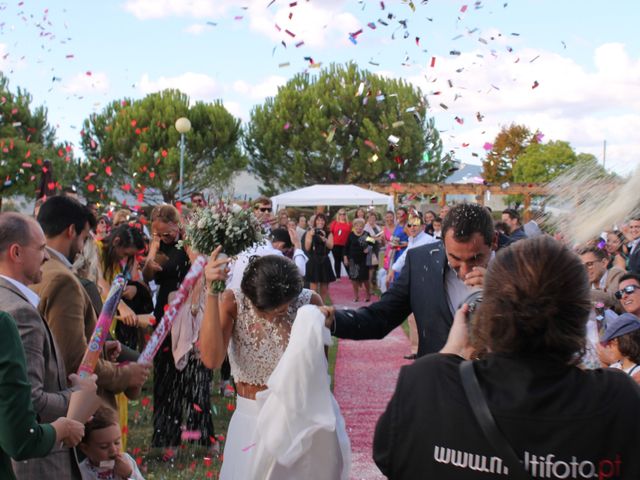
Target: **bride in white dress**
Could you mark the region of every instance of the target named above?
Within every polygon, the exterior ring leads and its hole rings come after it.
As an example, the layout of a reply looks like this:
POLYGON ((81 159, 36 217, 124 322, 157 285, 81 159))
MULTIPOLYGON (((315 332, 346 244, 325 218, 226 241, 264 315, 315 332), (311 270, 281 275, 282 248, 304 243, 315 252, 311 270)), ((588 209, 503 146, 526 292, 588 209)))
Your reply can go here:
MULTIPOLYGON (((299 308, 307 304, 322 306, 322 301, 318 294, 303 288, 303 281, 295 264, 283 256, 265 256, 252 259, 244 272, 241 288, 226 290, 221 294, 209 293, 200 333, 200 343, 202 362, 209 368, 219 368, 227 352, 238 395, 236 409, 230 422, 224 452, 224 460, 220 476, 221 480, 239 479, 246 480, 250 477, 252 458, 256 444, 256 426, 260 409, 260 402, 256 402, 256 395, 266 390, 269 379, 288 346, 292 325, 299 308)), ((224 278, 224 260, 217 260, 218 249, 213 254, 204 272, 207 282, 224 278)), ((321 344, 315 347, 322 350, 321 344)))

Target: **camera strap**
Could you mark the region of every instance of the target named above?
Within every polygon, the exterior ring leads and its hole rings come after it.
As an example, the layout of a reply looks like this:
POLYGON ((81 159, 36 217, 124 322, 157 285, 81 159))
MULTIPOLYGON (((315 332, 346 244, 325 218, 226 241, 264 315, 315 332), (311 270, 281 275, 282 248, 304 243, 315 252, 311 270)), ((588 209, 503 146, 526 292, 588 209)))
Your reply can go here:
POLYGON ((499 454, 509 470, 509 478, 517 480, 531 480, 531 477, 525 469, 511 446, 497 426, 485 399, 475 374, 473 362, 466 360, 459 364, 459 370, 461 377, 464 390, 473 412, 485 436, 495 451, 499 454))

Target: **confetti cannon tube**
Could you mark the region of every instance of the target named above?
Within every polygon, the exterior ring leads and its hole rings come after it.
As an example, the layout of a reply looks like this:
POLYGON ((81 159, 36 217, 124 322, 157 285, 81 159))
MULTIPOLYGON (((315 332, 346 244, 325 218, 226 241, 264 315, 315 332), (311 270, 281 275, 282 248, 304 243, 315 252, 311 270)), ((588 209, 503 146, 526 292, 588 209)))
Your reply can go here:
POLYGON ((181 307, 188 297, 189 293, 195 284, 202 276, 207 260, 205 256, 199 256, 193 263, 177 292, 149 340, 144 350, 139 357, 138 363, 150 363, 159 349, 162 343, 170 331, 176 316, 181 307))
POLYGON ((114 280, 112 284, 108 295, 104 303, 97 322, 96 326, 88 344, 87 349, 78 370, 78 375, 82 378, 88 377, 93 373, 101 353, 123 292, 127 284, 127 281, 124 275, 118 275, 114 280))

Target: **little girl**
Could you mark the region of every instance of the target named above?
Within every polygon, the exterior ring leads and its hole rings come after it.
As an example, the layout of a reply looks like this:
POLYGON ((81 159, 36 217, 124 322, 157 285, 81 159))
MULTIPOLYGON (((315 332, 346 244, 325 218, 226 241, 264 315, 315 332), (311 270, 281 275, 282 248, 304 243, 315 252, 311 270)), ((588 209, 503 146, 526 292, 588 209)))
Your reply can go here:
POLYGON ((144 480, 133 458, 129 454, 121 452, 121 430, 116 411, 109 407, 101 406, 96 412, 93 417, 85 426, 85 435, 79 446, 80 450, 88 457, 80 463, 80 469, 83 480, 144 480))
POLYGON ((614 320, 607 324, 598 349, 598 353, 601 360, 604 364, 612 367, 621 369, 630 376, 640 372, 640 319, 634 315, 629 313, 624 313, 614 320))

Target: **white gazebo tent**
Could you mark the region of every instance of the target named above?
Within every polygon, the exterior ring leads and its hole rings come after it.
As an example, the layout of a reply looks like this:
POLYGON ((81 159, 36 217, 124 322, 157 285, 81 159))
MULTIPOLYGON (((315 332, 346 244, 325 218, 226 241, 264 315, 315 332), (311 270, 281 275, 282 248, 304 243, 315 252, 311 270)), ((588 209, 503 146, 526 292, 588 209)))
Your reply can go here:
POLYGON ((352 185, 314 185, 271 197, 273 210, 277 212, 280 208, 300 206, 359 206, 366 207, 376 205, 384 205, 389 210, 394 210, 393 197, 352 185))

